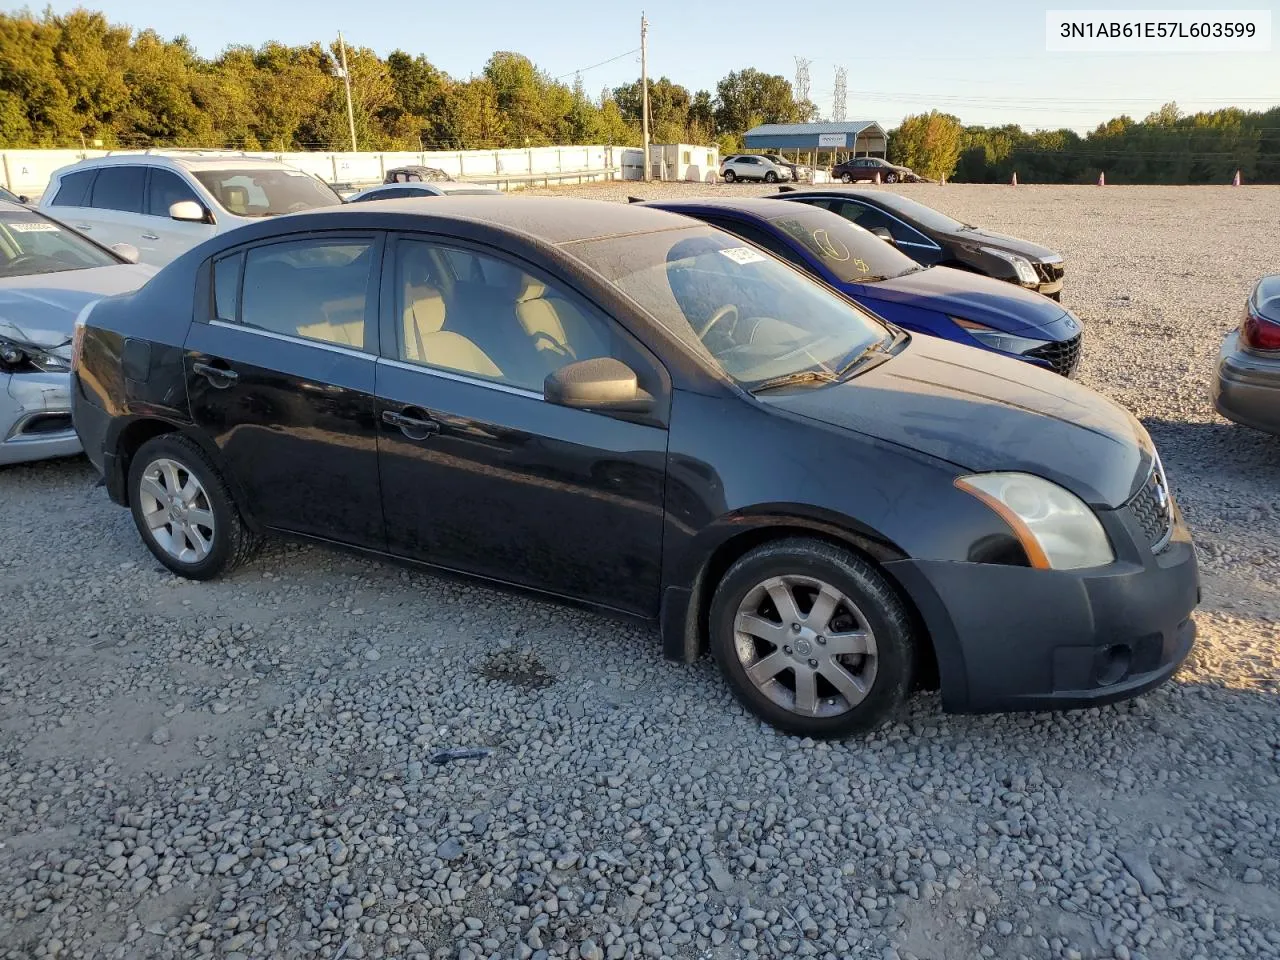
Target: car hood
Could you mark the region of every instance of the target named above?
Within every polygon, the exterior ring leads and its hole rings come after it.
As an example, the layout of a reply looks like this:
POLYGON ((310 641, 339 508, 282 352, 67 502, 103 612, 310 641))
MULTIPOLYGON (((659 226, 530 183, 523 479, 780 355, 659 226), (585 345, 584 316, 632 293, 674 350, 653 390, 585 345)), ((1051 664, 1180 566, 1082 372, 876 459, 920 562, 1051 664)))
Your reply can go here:
POLYGON ((76 318, 85 305, 109 295, 132 292, 156 274, 157 268, 142 264, 119 264, 95 268, 0 279, 0 336, 41 348, 59 347, 71 338, 76 318))
POLYGON ((1098 394, 1067 379, 1016 360, 928 336, 914 335, 911 342, 894 357, 842 383, 761 394, 759 400, 771 406, 937 457, 969 472, 1020 471, 1035 474, 1060 484, 1096 507, 1115 508, 1126 502, 1142 487, 1155 451, 1146 430, 1130 413, 1098 394))
POLYGON ((859 287, 858 300, 876 299, 931 308, 955 317, 976 321, 1005 332, 1033 334, 1062 320, 1067 312, 1054 301, 1037 293, 997 279, 954 268, 936 266, 859 287), (920 303, 921 298, 927 298, 927 303, 920 303))
POLYGON ((975 227, 954 233, 955 238, 974 247, 991 246, 1021 255, 1034 261, 1056 260, 1061 259, 1057 253, 1046 247, 1018 238, 975 227))

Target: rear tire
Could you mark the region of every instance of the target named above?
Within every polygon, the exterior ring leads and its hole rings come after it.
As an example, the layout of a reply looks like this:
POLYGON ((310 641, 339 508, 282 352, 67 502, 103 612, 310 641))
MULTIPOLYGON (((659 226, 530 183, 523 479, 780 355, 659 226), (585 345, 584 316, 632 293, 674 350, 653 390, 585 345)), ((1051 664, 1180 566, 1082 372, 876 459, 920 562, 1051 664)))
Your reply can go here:
POLYGON ((853 177, 851 173, 845 171, 840 178, 842 183, 849 184, 853 182, 853 177))
POLYGON ((724 174, 724 179, 726 183, 731 183, 735 182, 736 178, 736 174, 731 170, 727 170, 724 174))
POLYGON ((709 615, 710 650, 736 697, 757 716, 789 734, 830 739, 875 728, 901 706, 912 686, 915 646, 907 610, 886 579, 871 563, 848 551, 820 541, 792 538, 763 545, 747 553, 728 570, 716 588, 709 615))
POLYGON ((128 480, 129 506, 139 533, 152 554, 173 573, 194 580, 207 580, 229 571, 253 558, 262 540, 246 527, 225 480, 200 447, 184 435, 170 433, 148 440, 132 457, 128 480))

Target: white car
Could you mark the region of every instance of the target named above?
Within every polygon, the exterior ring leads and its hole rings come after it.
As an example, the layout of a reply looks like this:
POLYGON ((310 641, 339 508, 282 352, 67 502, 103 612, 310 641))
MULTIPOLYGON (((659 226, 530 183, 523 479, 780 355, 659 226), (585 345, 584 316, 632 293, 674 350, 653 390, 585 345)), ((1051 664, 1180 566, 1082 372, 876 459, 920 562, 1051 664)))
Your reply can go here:
POLYGON ((720 177, 729 183, 739 180, 758 180, 770 183, 789 180, 793 177, 790 168, 776 163, 767 157, 758 155, 735 155, 723 159, 720 168, 720 177))
POLYGON ((127 243, 137 248, 142 263, 161 266, 208 238, 259 218, 342 204, 341 198, 317 177, 278 161, 234 155, 172 151, 161 153, 118 154, 84 160, 54 172, 38 207, 104 245, 127 243))
POLYGON ((347 198, 347 203, 382 200, 458 195, 502 195, 502 191, 490 186, 454 181, 446 182, 403 182, 380 185, 366 189, 347 198))

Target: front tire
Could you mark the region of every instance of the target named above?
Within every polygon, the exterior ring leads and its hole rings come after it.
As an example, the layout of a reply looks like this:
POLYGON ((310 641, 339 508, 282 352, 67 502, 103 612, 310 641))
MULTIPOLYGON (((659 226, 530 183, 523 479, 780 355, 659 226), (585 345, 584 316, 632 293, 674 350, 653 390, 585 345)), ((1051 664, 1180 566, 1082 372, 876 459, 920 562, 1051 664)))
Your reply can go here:
POLYGON ((796 538, 769 543, 747 553, 730 568, 716 588, 709 619, 711 651, 736 697, 757 716, 789 734, 819 738, 839 737, 874 728, 902 705, 912 685, 915 649, 909 618, 902 602, 882 574, 863 558, 825 542, 796 538))
POLYGON ((152 554, 172 572, 193 580, 207 580, 231 570, 253 557, 261 540, 247 528, 233 500, 228 484, 196 442, 180 434, 164 434, 148 441, 134 454, 129 469, 128 489, 131 512, 140 535, 152 554))
POLYGON ((736 178, 736 174, 731 170, 727 170, 724 174, 724 179, 726 183, 731 183, 735 182, 736 178))
POLYGON ((885 178, 885 182, 891 184, 897 182, 898 178, 896 173, 892 173, 887 174, 885 178))
POLYGON ((766 183, 772 184, 777 182, 778 178, 777 174, 772 171, 767 171, 764 178, 766 183))

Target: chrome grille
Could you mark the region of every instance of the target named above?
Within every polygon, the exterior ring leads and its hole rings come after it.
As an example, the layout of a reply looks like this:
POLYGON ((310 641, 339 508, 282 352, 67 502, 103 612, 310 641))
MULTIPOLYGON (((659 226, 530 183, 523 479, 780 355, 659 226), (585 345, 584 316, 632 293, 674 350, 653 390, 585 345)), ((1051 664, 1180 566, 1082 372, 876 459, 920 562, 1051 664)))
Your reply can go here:
POLYGON ((1160 553, 1168 544, 1172 533, 1173 517, 1173 504, 1165 473, 1157 455, 1157 457, 1147 481, 1127 506, 1141 528, 1153 553, 1160 553))
POLYGON ((1027 352, 1025 356, 1034 358, 1047 362, 1054 372, 1067 377, 1073 375, 1079 363, 1082 350, 1083 333, 1079 333, 1074 337, 1068 340, 1052 341, 1027 352))

